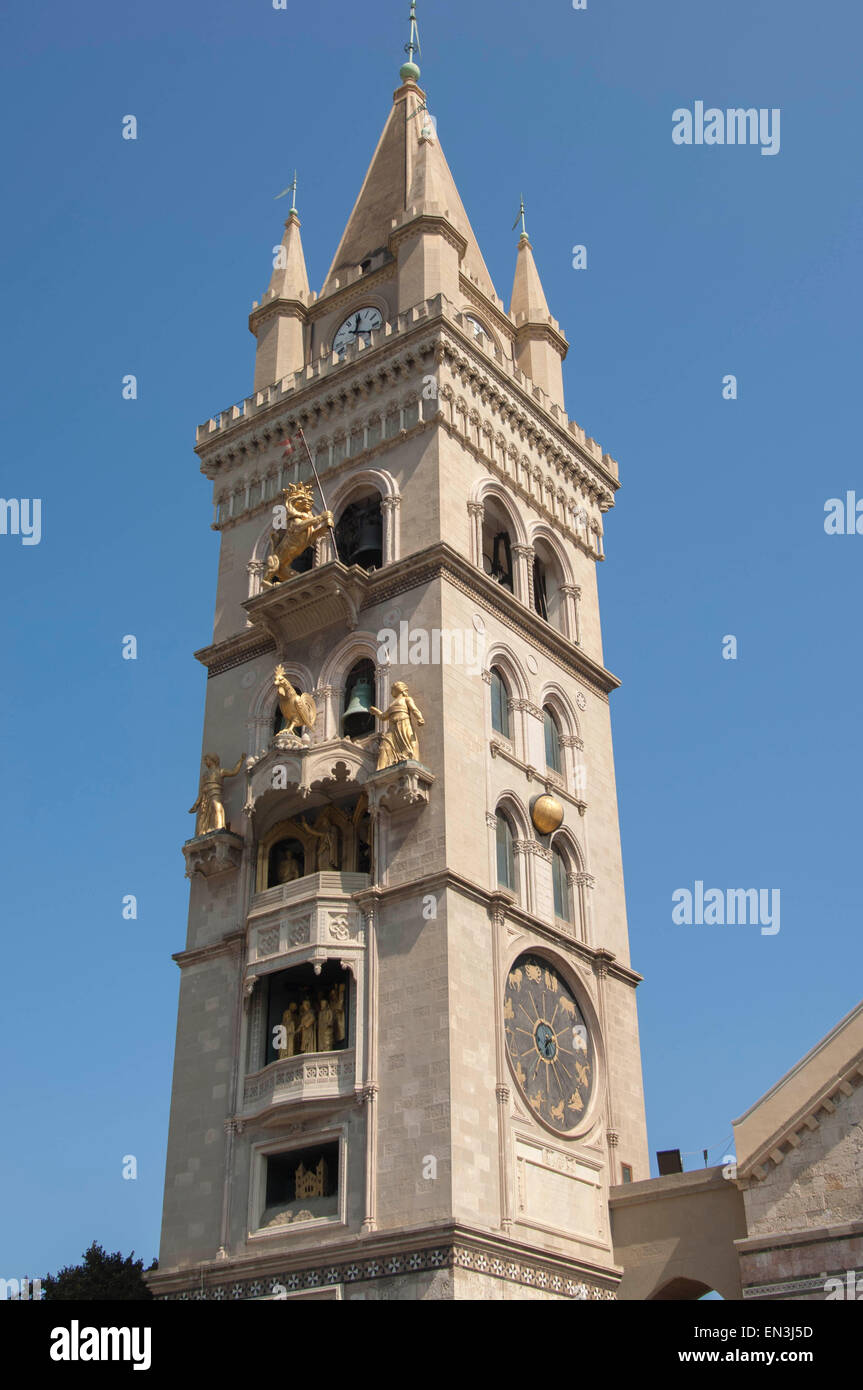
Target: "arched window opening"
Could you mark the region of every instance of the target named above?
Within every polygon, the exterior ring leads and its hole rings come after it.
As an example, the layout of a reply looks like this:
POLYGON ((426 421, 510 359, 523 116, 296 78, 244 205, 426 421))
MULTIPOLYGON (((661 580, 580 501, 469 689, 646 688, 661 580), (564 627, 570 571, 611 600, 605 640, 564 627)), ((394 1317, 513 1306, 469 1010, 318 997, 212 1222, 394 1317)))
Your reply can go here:
POLYGON ((492 668, 491 675, 491 705, 493 730, 505 738, 510 739, 509 694, 505 681, 497 668, 492 668))
POLYGON ((370 708, 375 702, 375 668, 371 659, 365 658, 355 664, 349 673, 345 685, 342 724, 343 733, 353 740, 375 732, 375 716, 370 713, 370 708))
POLYGON ((486 574, 511 592, 514 592, 514 586, 511 538, 508 519, 502 509, 496 507, 492 501, 487 501, 484 508, 482 532, 482 566, 486 574))
POLYGON ((357 565, 368 571, 380 568, 383 563, 383 522, 380 495, 376 493, 350 503, 341 514, 335 526, 335 533, 339 559, 346 565, 357 565))
POLYGON ((533 599, 534 609, 541 618, 560 631, 564 629, 562 586, 563 577, 559 562, 552 548, 541 540, 536 543, 533 564, 533 599))
POLYGON ((568 880, 568 866, 565 857, 557 847, 552 846, 552 860, 554 907, 555 916, 565 922, 572 924, 571 898, 568 880))
POLYGON ((496 838, 497 884, 515 893, 516 883, 514 845, 514 838, 512 828, 508 819, 501 811, 496 813, 496 838))
POLYGON ((546 766, 557 773, 563 772, 562 752, 559 727, 555 716, 549 708, 545 706, 543 713, 545 752, 546 766))

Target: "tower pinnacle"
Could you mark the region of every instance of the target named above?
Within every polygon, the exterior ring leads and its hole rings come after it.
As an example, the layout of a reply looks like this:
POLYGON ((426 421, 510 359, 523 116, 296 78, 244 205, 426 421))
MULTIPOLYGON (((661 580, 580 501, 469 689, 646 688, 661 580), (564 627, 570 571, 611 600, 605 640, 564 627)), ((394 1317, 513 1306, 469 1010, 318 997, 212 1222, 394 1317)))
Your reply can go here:
POLYGON ((410 36, 409 41, 405 46, 405 51, 408 55, 408 61, 404 63, 400 69, 400 76, 404 82, 417 82, 420 76, 420 68, 413 60, 415 51, 418 55, 421 51, 419 40, 416 13, 416 0, 411 0, 410 25, 410 36))

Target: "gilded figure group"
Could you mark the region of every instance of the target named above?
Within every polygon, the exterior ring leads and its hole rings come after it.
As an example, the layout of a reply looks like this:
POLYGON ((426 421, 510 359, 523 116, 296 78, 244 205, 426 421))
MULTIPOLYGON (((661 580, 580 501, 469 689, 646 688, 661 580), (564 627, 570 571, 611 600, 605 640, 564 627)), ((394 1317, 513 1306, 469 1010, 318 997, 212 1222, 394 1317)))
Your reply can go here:
POLYGON ((332 985, 328 992, 319 992, 315 1004, 309 995, 305 996, 298 1005, 292 1001, 283 1012, 281 1023, 283 1030, 282 1045, 277 1052, 280 1060, 303 1054, 331 1051, 343 1046, 346 1036, 346 1017, 345 982, 332 985))

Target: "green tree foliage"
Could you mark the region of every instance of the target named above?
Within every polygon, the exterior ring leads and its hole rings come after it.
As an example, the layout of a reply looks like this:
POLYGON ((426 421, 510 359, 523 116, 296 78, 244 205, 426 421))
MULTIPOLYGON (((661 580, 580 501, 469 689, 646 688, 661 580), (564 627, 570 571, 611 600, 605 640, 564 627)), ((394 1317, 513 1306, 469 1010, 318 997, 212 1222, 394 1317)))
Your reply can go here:
MULTIPOLYGON (((44 1275, 42 1282, 45 1300, 54 1301, 122 1301, 151 1300, 153 1296, 143 1280, 143 1260, 134 1260, 134 1252, 125 1258, 118 1252, 108 1255, 95 1240, 84 1254, 83 1263, 64 1267, 55 1275, 44 1275)), ((154 1260, 150 1268, 155 1269, 158 1263, 154 1260)))

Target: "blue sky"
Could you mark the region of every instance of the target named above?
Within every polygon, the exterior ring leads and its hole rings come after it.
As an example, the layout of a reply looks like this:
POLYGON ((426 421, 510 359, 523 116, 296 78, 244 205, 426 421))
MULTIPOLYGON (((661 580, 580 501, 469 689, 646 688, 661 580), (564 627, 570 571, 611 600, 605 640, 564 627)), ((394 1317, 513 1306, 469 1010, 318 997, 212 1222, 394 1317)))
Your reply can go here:
MULTIPOLYGON (((499 294, 510 296, 520 192, 549 303, 572 343, 565 369, 569 412, 620 461, 623 486, 606 524, 607 561, 600 572, 606 663, 622 680, 613 715, 633 964, 646 976, 639 997, 650 1144, 721 1162, 734 1119, 860 999, 860 536, 826 536, 824 502, 863 486, 858 447, 860 11, 847 0, 727 0, 711 7, 686 0, 593 0, 579 13, 566 1, 420 0, 422 86, 499 294), (671 112, 694 104, 781 108, 781 150, 673 145, 671 112), (780 888, 782 928, 675 926, 670 895, 700 879, 708 886, 780 888), (588 247, 588 269, 572 270, 572 245, 588 247), (722 400, 724 374, 738 376, 738 400, 722 400), (724 635, 738 637, 738 660, 721 659, 724 635)), ((271 8, 270 0, 16 4, 0 18, 5 193, 2 495, 43 499, 42 543, 1 535, 4 755, 2 856, 5 1143, 0 1154, 0 1277, 35 1275, 77 1258, 91 1240, 150 1258, 157 1252, 178 981, 170 955, 184 944, 187 895, 181 852, 197 783, 205 675, 190 654, 210 640, 217 553, 209 491, 192 452, 195 424, 250 391, 254 352, 245 317, 266 286, 286 204, 272 200, 298 166, 304 243, 312 285, 319 288, 390 106, 406 33, 407 0, 271 8), (139 400, 120 398, 125 373, 138 375, 139 400), (136 634, 138 662, 121 660, 121 639, 136 634), (120 139, 125 114, 138 116, 138 141, 120 139), (125 893, 139 897, 137 921, 121 917, 125 893), (122 1180, 125 1154, 137 1156, 138 1180, 122 1180)))

